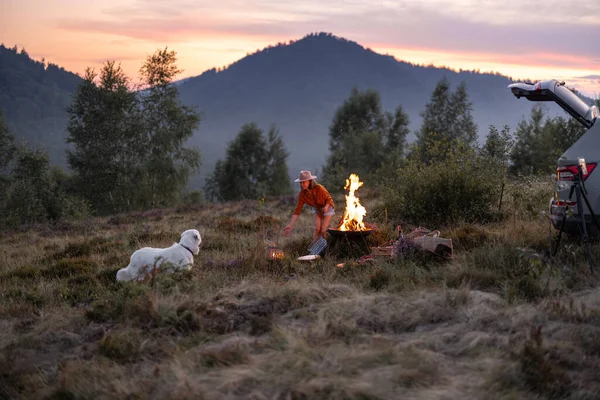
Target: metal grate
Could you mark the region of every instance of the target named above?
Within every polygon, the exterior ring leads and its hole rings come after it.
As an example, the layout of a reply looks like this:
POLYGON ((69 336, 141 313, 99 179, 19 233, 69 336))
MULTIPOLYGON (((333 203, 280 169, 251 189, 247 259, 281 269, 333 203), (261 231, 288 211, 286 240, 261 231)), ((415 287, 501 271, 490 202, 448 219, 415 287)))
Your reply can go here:
POLYGON ((310 244, 308 249, 310 253, 310 255, 319 255, 324 251, 327 246, 327 242, 325 238, 319 237, 321 238, 316 239, 310 244))

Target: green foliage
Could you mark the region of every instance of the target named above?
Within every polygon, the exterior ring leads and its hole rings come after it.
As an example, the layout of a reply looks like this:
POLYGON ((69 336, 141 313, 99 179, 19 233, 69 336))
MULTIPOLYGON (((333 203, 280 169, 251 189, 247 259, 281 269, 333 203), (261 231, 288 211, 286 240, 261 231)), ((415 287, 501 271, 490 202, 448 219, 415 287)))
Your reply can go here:
POLYGON ((108 61, 103 67, 99 76, 91 69, 86 70, 84 80, 77 89, 72 105, 68 108, 69 120, 68 128, 69 136, 67 142, 73 144, 73 149, 67 151, 67 160, 75 175, 75 190, 89 202, 94 210, 101 214, 126 210, 140 193, 130 191, 141 174, 141 156, 139 148, 144 140, 139 124, 136 106, 136 94, 128 89, 129 80, 119 65, 108 61), (97 78, 100 84, 94 83, 97 78))
POLYGON ((213 200, 224 201, 262 198, 268 196, 290 193, 291 189, 286 161, 289 154, 285 149, 283 142, 274 125, 270 129, 266 140, 263 131, 254 123, 244 124, 234 140, 228 144, 225 160, 219 160, 216 164, 214 172, 207 180, 205 190, 207 197, 213 200))
POLYGON ((504 203, 503 209, 505 209, 516 217, 523 219, 524 218, 533 219, 539 217, 542 213, 547 211, 548 201, 554 194, 554 187, 555 183, 550 176, 525 175, 527 176, 518 176, 511 179, 509 183, 505 186, 504 203))
POLYGON ((14 142, 14 136, 9 131, 8 127, 5 122, 1 108, 0 110, 0 205, 4 200, 7 189, 10 182, 8 167, 12 159, 16 149, 14 142))
POLYGON ((85 275, 90 275, 97 269, 97 265, 92 261, 84 256, 79 258, 62 259, 42 271, 42 275, 47 278, 54 279, 59 279, 84 275, 85 278, 89 278, 85 275))
POLYGON ((549 173, 554 170, 558 158, 565 151, 580 137, 585 133, 586 129, 573 118, 566 119, 562 117, 545 118, 545 109, 543 105, 537 104, 532 108, 529 120, 523 119, 519 124, 515 133, 516 142, 511 153, 511 172, 515 174, 528 174, 549 173))
POLYGON ((268 133, 267 144, 268 150, 267 173, 268 175, 267 180, 269 187, 268 194, 274 196, 278 196, 290 193, 291 191, 291 186, 289 178, 289 172, 287 164, 287 158, 290 154, 286 149, 282 138, 275 129, 273 126, 268 133))
POLYGON ((75 148, 68 151, 68 162, 75 173, 76 191, 89 201, 96 213, 105 214, 167 206, 179 202, 184 198, 184 190, 191 173, 197 170, 200 164, 199 150, 183 148, 184 142, 192 135, 200 120, 200 115, 193 109, 183 105, 180 101, 177 87, 172 84, 172 79, 179 71, 175 65, 176 57, 175 51, 159 50, 147 59, 141 70, 145 90, 135 91, 130 88, 130 80, 114 61, 107 61, 98 76, 93 70, 87 70, 83 81, 77 89, 73 103, 69 108, 68 140, 75 148))
POLYGON ((432 156, 429 152, 429 144, 432 138, 436 140, 443 140, 448 147, 440 154, 435 154, 436 157, 446 157, 449 152, 456 151, 455 146, 474 146, 477 139, 477 127, 471 114, 472 104, 469 100, 464 81, 459 85, 453 94, 450 90, 450 81, 444 77, 437 84, 424 110, 421 114, 423 121, 420 129, 417 133, 416 149, 422 161, 428 162, 432 156))
POLYGON ((48 154, 42 150, 24 145, 18 148, 16 158, 4 196, 0 197, 0 227, 15 227, 22 224, 43 222, 49 220, 54 221, 69 218, 79 217, 87 215, 87 208, 84 202, 69 194, 67 180, 59 169, 50 169, 48 154))
POLYGON ((447 140, 431 138, 426 151, 429 156, 429 165, 424 164, 415 157, 411 157, 406 164, 393 175, 383 192, 383 207, 387 209, 391 218, 395 218, 419 225, 432 227, 461 222, 480 222, 489 221, 495 218, 504 174, 494 172, 495 165, 490 163, 464 142, 451 142, 447 140))
POLYGON ((486 138, 486 140, 481 150, 481 155, 485 158, 491 159, 498 162, 500 165, 508 166, 512 149, 514 145, 514 142, 510 133, 510 126, 505 125, 500 132, 496 127, 492 126, 489 127, 489 132, 486 138))
POLYGON ((126 283, 119 287, 118 291, 105 298, 100 299, 93 303, 91 307, 86 312, 86 317, 92 321, 97 322, 105 322, 115 320, 119 318, 126 318, 132 316, 124 314, 132 307, 133 303, 137 302, 146 297, 149 291, 149 287, 126 283))
POLYGON ((2 225, 12 227, 28 223, 43 222, 46 218, 46 211, 42 202, 43 201, 39 196, 39 192, 32 181, 13 181, 6 193, 6 199, 2 206, 4 212, 2 218, 2 225))
POLYGON ((451 230, 442 236, 452 239, 454 250, 463 251, 470 251, 485 244, 489 239, 487 231, 482 227, 472 224, 463 224, 451 230))
POLYGON ((396 167, 403 157, 409 121, 401 106, 397 107, 394 113, 383 112, 379 92, 372 90, 360 91, 354 86, 348 99, 337 109, 329 130, 329 154, 324 171, 324 182, 333 187, 343 187, 350 173, 355 173, 364 178, 372 181, 382 168, 396 167))
POLYGON ((143 356, 142 348, 143 346, 142 339, 139 334, 133 334, 132 330, 123 331, 110 332, 99 341, 98 350, 100 354, 117 362, 123 363, 136 361, 143 356))
POLYGON ((141 75, 147 88, 146 92, 141 94, 141 102, 143 134, 143 184, 142 195, 147 201, 143 208, 152 208, 168 206, 181 201, 184 196, 184 190, 190 177, 200 166, 200 154, 197 148, 184 148, 185 141, 192 136, 200 121, 200 114, 193 108, 183 105, 179 98, 178 86, 172 84, 174 77, 181 72, 176 66, 176 52, 165 50, 157 50, 154 55, 148 57, 141 70, 141 75))
POLYGON ((9 164, 13 156, 16 149, 14 142, 14 137, 9 131, 9 129, 4 119, 3 113, 0 109, 0 172, 1 174, 9 164))

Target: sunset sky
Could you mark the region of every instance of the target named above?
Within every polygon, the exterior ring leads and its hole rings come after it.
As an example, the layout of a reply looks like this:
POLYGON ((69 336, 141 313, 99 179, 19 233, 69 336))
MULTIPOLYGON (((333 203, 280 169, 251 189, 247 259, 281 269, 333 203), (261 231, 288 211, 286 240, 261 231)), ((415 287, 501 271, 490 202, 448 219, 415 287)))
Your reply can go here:
POLYGON ((91 1, 55 0, 0 0, 0 42, 9 47, 24 47, 32 58, 57 64, 72 72, 83 73, 86 67, 99 67, 107 60, 119 61, 129 76, 136 77, 143 60, 158 48, 169 47, 177 52, 182 75, 177 78, 199 75, 209 68, 225 66, 271 44, 299 39, 312 32, 327 32, 354 41, 379 53, 394 55, 398 59, 414 63, 499 73, 517 78, 542 79, 557 78, 593 97, 600 97, 600 0, 580 0, 576 2, 561 0, 408 0, 404 1, 372 0, 223 0, 219 1, 193 0, 117 0, 91 1))

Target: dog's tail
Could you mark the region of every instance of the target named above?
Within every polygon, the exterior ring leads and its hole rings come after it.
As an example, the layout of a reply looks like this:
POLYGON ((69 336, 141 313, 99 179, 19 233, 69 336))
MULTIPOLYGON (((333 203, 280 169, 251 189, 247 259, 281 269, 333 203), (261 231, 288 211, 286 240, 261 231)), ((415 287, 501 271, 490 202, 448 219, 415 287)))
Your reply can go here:
POLYGON ((116 275, 116 280, 119 281, 129 281, 133 279, 133 278, 129 272, 126 268, 123 268, 119 270, 116 275))

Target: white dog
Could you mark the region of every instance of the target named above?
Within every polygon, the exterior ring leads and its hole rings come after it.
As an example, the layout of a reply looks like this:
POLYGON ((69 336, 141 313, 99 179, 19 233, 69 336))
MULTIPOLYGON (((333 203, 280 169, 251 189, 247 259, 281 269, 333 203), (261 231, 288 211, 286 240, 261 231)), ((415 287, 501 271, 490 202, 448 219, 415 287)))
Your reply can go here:
POLYGON ((175 269, 190 270, 194 262, 193 255, 199 254, 199 247, 201 243, 201 237, 199 231, 195 229, 190 229, 183 232, 179 243, 174 244, 168 248, 157 248, 145 247, 135 251, 132 255, 128 266, 119 270, 116 275, 117 281, 123 281, 140 280, 144 278, 145 274, 161 267, 166 268, 172 272, 175 269))

